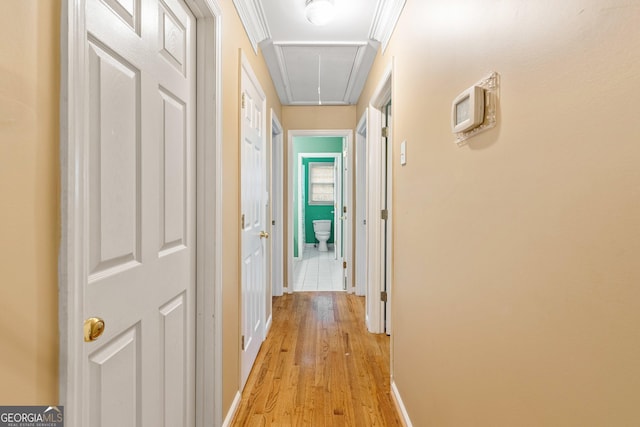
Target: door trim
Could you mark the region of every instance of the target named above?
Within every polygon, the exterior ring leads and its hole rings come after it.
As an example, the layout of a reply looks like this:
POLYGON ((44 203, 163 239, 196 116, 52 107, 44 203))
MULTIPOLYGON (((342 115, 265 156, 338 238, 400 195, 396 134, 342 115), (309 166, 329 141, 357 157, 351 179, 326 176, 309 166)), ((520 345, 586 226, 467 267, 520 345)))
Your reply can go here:
MULTIPOLYGON (((218 0, 184 0, 196 18, 197 92, 204 95, 196 98, 196 147, 198 158, 196 166, 196 234, 199 238, 196 247, 196 347, 196 427, 222 424, 222 326, 217 314, 222 312, 221 288, 222 283, 221 240, 214 237, 221 235, 222 166, 221 153, 222 128, 221 113, 221 37, 222 11, 218 0), (214 259, 214 263, 204 263, 208 260, 214 259)), ((82 335, 82 318, 80 309, 84 299, 82 283, 88 272, 83 239, 85 235, 88 171, 86 166, 88 153, 85 144, 88 139, 88 99, 83 95, 88 84, 85 72, 87 65, 85 35, 85 0, 64 0, 61 6, 61 83, 60 111, 61 238, 59 261, 59 382, 60 403, 66 407, 65 419, 67 427, 81 427, 83 402, 82 343, 76 338, 82 335)))
MULTIPOLYGON (((370 101, 368 110, 366 138, 367 162, 367 193, 368 197, 367 206, 367 270, 366 321, 369 332, 376 333, 385 333, 384 303, 380 299, 383 278, 387 280, 387 307, 391 307, 392 285, 392 264, 391 260, 393 255, 392 224, 393 212, 392 203, 387 204, 388 218, 385 236, 383 230, 383 221, 381 217, 382 202, 381 195, 383 188, 382 139, 380 130, 382 123, 382 109, 392 99, 393 59, 386 69, 370 101), (386 256, 382 246, 383 238, 386 237, 386 256), (382 275, 386 269, 386 278, 382 275)), ((393 116, 392 114, 389 133, 389 142, 386 153, 387 165, 387 200, 392 201, 392 162, 393 116)), ((391 334, 390 321, 387 332, 391 334)), ((387 316, 391 318, 391 309, 387 316)))
POLYGON ((353 219, 355 240, 354 244, 355 266, 354 272, 355 280, 355 293, 359 296, 366 296, 367 292, 367 241, 366 222, 363 229, 359 223, 358 211, 359 213, 364 206, 364 222, 366 220, 367 195, 366 190, 366 165, 367 161, 366 154, 366 141, 368 109, 365 110, 356 128, 355 159, 355 195, 356 193, 355 209, 353 213, 353 219))
POLYGON ((353 210, 354 205, 353 194, 353 167, 354 163, 353 159, 354 153, 352 136, 344 140, 343 149, 342 167, 343 171, 343 205, 347 211, 338 213, 345 217, 342 233, 344 237, 343 244, 344 251, 343 258, 347 263, 347 267, 344 273, 343 281, 346 281, 345 285, 347 293, 355 293, 353 259, 353 233, 355 221, 355 213, 353 210))
MULTIPOLYGON (((335 129, 331 130, 289 130, 287 133, 287 196, 287 232, 286 236, 287 242, 287 282, 286 291, 293 294, 293 225, 293 216, 291 215, 293 203, 293 169, 294 165, 293 152, 293 141, 294 137, 303 136, 313 136, 320 137, 324 136, 333 137, 342 137, 347 147, 352 147, 353 129, 335 129)), ((345 248, 347 267, 347 277, 352 277, 349 271, 352 267, 352 251, 345 248)), ((342 233, 346 236, 352 234, 352 218, 345 222, 345 228, 342 233)), ((347 151, 347 159, 343 159, 346 165, 352 165, 352 152, 349 148, 347 151)), ((351 208, 352 204, 350 198, 345 198, 342 203, 347 207, 347 211, 351 213, 351 208)), ((349 188, 346 194, 352 195, 351 188, 352 184, 351 180, 347 180, 346 184, 349 188)), ((347 287, 348 291, 352 289, 352 284, 348 282, 347 287)))
MULTIPOLYGON (((304 152, 298 154, 295 166, 298 171, 296 176, 300 177, 302 173, 302 168, 304 159, 313 158, 334 158, 334 164, 341 168, 343 167, 342 162, 342 153, 334 152, 304 152)), ((334 200, 334 212, 333 216, 334 228, 334 249, 335 259, 343 260, 344 254, 340 253, 338 247, 342 244, 342 240, 338 234, 338 227, 335 220, 340 216, 335 207, 336 201, 339 201, 341 205, 344 205, 344 200, 334 200)), ((298 225, 298 258, 303 257, 304 248, 309 244, 304 241, 304 229, 304 225, 299 220, 298 225)), ((298 206, 298 219, 302 218, 303 208, 301 202, 298 206)), ((335 183, 338 188, 342 189, 344 184, 340 178, 337 178, 335 183)), ((301 186, 298 186, 298 200, 301 201, 303 192, 301 186)), ((305 190, 309 187, 309 182, 305 182, 305 190)))
POLYGON ((284 196, 284 178, 283 180, 284 165, 283 128, 274 110, 270 109, 271 123, 271 160, 270 164, 271 176, 271 180, 270 184, 271 190, 270 198, 271 204, 271 215, 268 221, 280 221, 276 229, 272 228, 271 249, 271 262, 267 264, 271 269, 270 275, 271 281, 272 296, 283 296, 284 274, 284 210, 283 202, 284 196), (277 162, 273 160, 277 158, 277 162))

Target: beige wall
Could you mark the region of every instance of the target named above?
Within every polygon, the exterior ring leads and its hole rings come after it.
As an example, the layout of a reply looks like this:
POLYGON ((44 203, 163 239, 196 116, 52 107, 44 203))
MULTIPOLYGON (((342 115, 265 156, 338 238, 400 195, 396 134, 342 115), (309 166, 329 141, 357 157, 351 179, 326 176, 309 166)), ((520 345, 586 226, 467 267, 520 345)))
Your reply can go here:
POLYGON ((640 132, 638 125, 640 84, 640 3, 623 0, 569 0, 561 2, 518 0, 495 2, 409 0, 386 54, 378 57, 357 111, 359 118, 391 57, 396 57, 393 82, 394 152, 393 373, 414 426, 605 426, 640 425, 638 402, 640 386, 640 132), (450 128, 450 103, 457 94, 494 70, 502 75, 498 127, 472 139, 468 147, 456 147, 450 128), (399 143, 408 140, 408 165, 399 167, 399 143))
POLYGON ((354 129, 356 125, 356 106, 282 106, 282 123, 286 134, 290 130, 322 130, 345 129, 354 129))
MULTIPOLYGON (((267 97, 267 113, 273 108, 278 117, 282 117, 280 104, 261 52, 257 56, 252 49, 232 1, 220 1, 223 11, 223 33, 222 37, 223 47, 223 148, 223 242, 223 415, 227 413, 239 388, 240 367, 239 363, 240 351, 240 284, 241 279, 239 271, 240 257, 240 163, 239 138, 240 124, 239 120, 240 68, 240 51, 244 52, 267 97)), ((267 114, 267 128, 270 129, 270 114, 267 114)))
POLYGON ((0 212, 0 376, 0 405, 58 404, 57 253, 59 238, 59 108, 59 0, 5 0, 0 3, 0 183, 2 202, 0 212))

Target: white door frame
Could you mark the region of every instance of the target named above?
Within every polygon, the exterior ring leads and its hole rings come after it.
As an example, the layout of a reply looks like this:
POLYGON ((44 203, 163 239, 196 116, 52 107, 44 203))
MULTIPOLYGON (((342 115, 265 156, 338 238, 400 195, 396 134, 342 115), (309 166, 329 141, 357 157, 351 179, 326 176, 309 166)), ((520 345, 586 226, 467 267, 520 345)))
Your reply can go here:
MULTIPOLYGON (((353 129, 335 129, 333 130, 289 130, 287 133, 288 142, 287 147, 287 157, 288 161, 287 172, 287 207, 287 247, 287 291, 293 294, 293 264, 294 260, 293 253, 293 215, 291 214, 293 206, 293 169, 294 165, 293 146, 293 141, 294 137, 308 137, 312 136, 319 137, 342 137, 345 145, 347 145, 347 159, 343 159, 345 164, 351 165, 352 150, 350 148, 352 145, 353 129)), ((347 269, 347 277, 351 277, 350 271, 352 263, 351 251, 345 246, 347 269)), ((345 228, 343 232, 344 236, 350 236, 352 228, 350 221, 345 221, 345 228)), ((351 201, 349 197, 345 197, 342 204, 347 207, 347 212, 351 212, 351 201)), ((347 188, 345 194, 352 194, 351 187, 352 183, 351 180, 346 180, 347 188)), ((350 282, 347 287, 348 290, 352 290, 350 282)))
POLYGON ((269 263, 271 270, 272 296, 283 296, 284 273, 284 209, 283 205, 284 193, 284 188, 283 167, 284 163, 283 128, 275 112, 271 109, 271 178, 271 192, 270 196, 271 204, 271 262, 269 263), (276 222, 275 227, 272 221, 276 222))
POLYGON ((343 205, 346 209, 346 212, 339 212, 339 215, 344 216, 344 229, 342 233, 344 237, 344 248, 343 259, 348 263, 344 273, 343 281, 346 281, 345 286, 348 293, 354 293, 355 289, 353 281, 353 276, 354 272, 353 265, 353 230, 355 218, 355 214, 352 210, 354 205, 353 200, 353 154, 354 150, 352 140, 345 140, 343 147, 342 165, 343 177, 343 205))
MULTIPOLYGON (((305 158, 334 158, 334 163, 338 168, 342 169, 342 153, 332 152, 305 152, 303 153, 298 153, 298 157, 296 161, 296 166, 298 169, 298 177, 301 177, 302 171, 302 165, 305 158)), ((345 255, 340 253, 338 248, 341 244, 341 240, 339 234, 340 230, 337 221, 339 214, 337 205, 342 206, 344 202, 340 196, 334 194, 334 211, 333 215, 334 231, 334 249, 335 259, 342 259, 345 255)), ((298 234, 299 258, 303 252, 303 247, 306 246, 306 235, 302 232, 305 228, 303 224, 301 212, 302 210, 302 203, 297 207, 299 208, 298 223, 298 234)), ((338 189, 342 189, 343 182, 340 176, 336 177, 335 186, 338 189)), ((301 186, 298 186, 298 200, 302 201, 302 191, 301 186)), ((309 188, 309 183, 305 182, 306 187, 309 188)))
POLYGON ((366 184, 367 180, 366 173, 366 146, 367 124, 368 109, 366 109, 356 128, 355 159, 355 169, 356 181, 355 185, 356 201, 356 206, 353 214, 353 219, 355 239, 354 249, 355 255, 355 291, 356 295, 363 296, 367 294, 367 246, 366 217, 367 201, 366 184))
POLYGON ((391 314, 388 310, 388 319, 385 318, 385 304, 380 298, 384 278, 387 282, 387 307, 391 307, 390 301, 392 292, 392 258, 393 254, 392 235, 392 214, 391 203, 387 206, 388 212, 388 218, 386 226, 386 236, 384 235, 385 225, 381 217, 382 203, 382 195, 384 180, 382 158, 387 157, 387 177, 386 182, 387 200, 392 201, 392 147, 393 123, 389 123, 389 135, 387 153, 383 152, 382 138, 380 130, 382 126, 382 110, 392 98, 392 91, 393 63, 390 63, 383 75, 379 84, 370 101, 368 110, 366 139, 367 153, 367 194, 368 198, 367 207, 367 275, 366 320, 368 330, 373 333, 391 333, 390 322, 391 314), (386 237, 386 252, 383 247, 384 237, 386 237))
MULTIPOLYGON (((222 280, 221 243, 222 225, 221 221, 222 179, 221 144, 222 139, 221 102, 221 35, 222 11, 218 0, 187 0, 187 4, 197 20, 197 111, 196 148, 197 152, 196 189, 196 312, 196 426, 201 427, 222 424, 222 326, 217 314, 222 312, 222 280)), ((84 245, 87 191, 87 169, 88 101, 83 95, 88 84, 87 77, 85 2, 81 0, 66 0, 62 2, 61 39, 61 173, 61 238, 59 268, 59 296, 60 364, 59 383, 60 403, 65 406, 65 425, 69 427, 82 427, 82 410, 84 406, 82 364, 82 325, 83 283, 88 271, 84 245)))

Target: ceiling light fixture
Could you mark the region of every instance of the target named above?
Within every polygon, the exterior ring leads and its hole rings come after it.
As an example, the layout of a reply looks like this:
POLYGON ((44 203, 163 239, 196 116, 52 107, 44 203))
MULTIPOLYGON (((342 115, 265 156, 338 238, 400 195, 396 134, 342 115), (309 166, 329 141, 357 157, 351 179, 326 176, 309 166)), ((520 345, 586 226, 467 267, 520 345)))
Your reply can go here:
POLYGON ((308 21, 314 24, 320 26, 324 25, 331 21, 334 15, 334 6, 332 0, 307 0, 305 8, 305 15, 308 21))

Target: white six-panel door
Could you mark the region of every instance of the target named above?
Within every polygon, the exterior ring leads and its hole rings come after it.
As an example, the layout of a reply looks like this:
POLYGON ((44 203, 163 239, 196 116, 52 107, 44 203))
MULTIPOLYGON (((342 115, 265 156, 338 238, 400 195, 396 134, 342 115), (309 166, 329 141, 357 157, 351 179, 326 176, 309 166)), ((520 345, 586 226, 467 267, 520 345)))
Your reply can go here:
POLYGON ((194 425, 195 297, 195 34, 195 20, 181 0, 88 0, 86 5, 89 125, 88 139, 86 244, 89 269, 85 282, 83 312, 85 318, 98 317, 105 321, 105 333, 95 341, 84 343, 83 393, 89 403, 83 410, 82 425, 94 427, 174 427, 194 425))
POLYGON ((242 317, 241 322, 242 333, 241 388, 243 388, 254 363, 264 337, 266 293, 266 258, 265 254, 267 233, 266 216, 266 174, 265 101, 266 97, 245 58, 243 56, 241 79, 242 100, 241 105, 241 226, 242 261, 241 282, 242 317))

